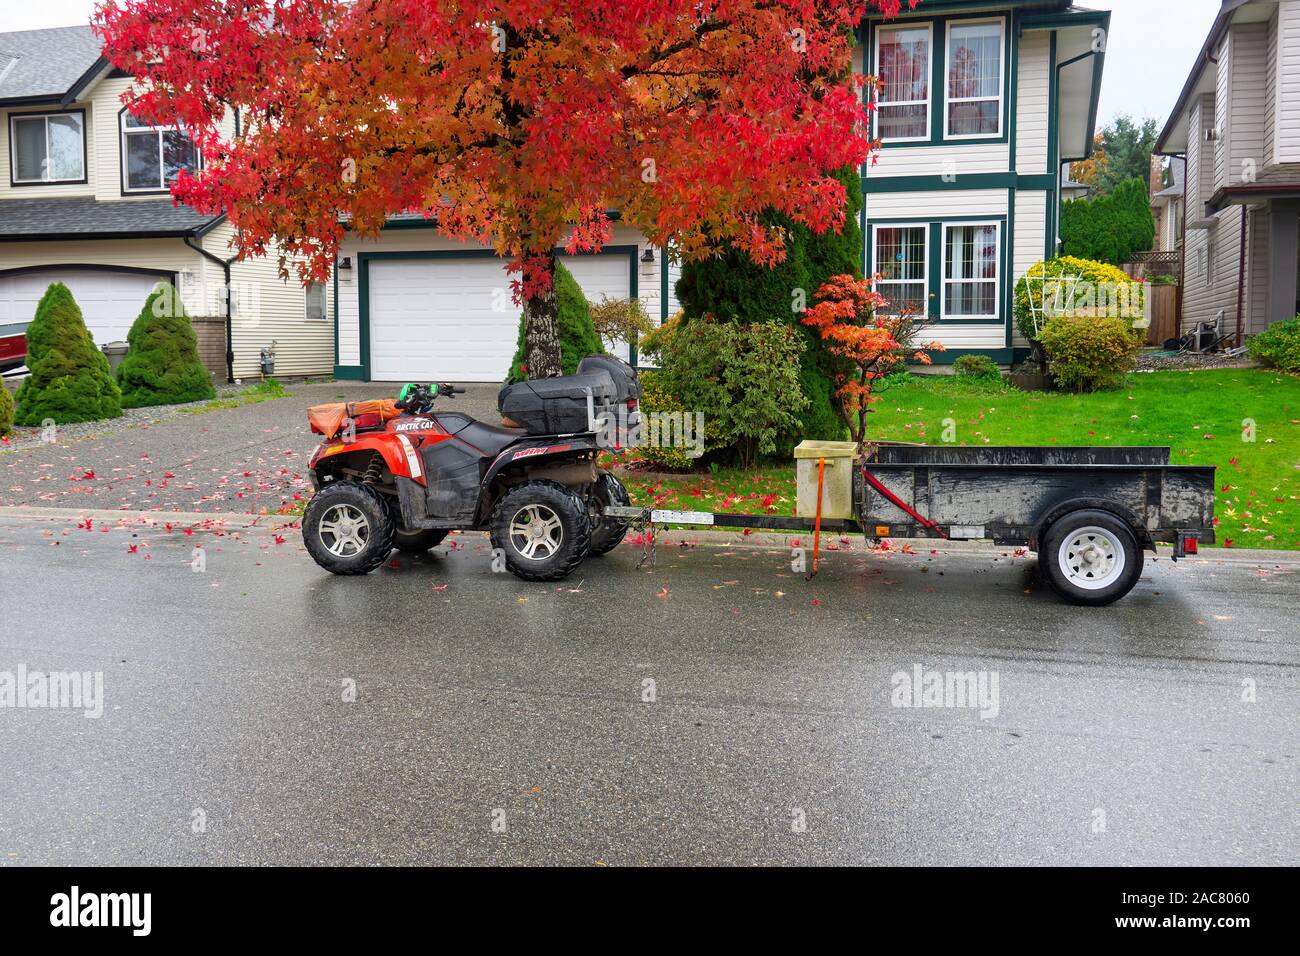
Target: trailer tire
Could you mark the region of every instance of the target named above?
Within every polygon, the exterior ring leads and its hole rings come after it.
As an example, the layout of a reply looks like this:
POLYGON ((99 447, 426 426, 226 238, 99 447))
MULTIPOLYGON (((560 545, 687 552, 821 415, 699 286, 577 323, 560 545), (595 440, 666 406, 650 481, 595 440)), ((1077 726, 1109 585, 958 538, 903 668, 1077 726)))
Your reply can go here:
POLYGON ((302 527, 304 543, 309 553, 319 566, 336 575, 365 575, 376 569, 386 560, 392 549, 395 527, 389 508, 382 495, 371 486, 354 481, 336 481, 325 485, 310 501, 304 513, 302 527))
POLYGON ((1069 603, 1080 606, 1103 607, 1120 600, 1136 586, 1143 569, 1143 555, 1135 534, 1125 521, 1106 511, 1087 509, 1069 513, 1057 519, 1043 536, 1038 563, 1054 590, 1069 603))
POLYGON ((594 487, 593 494, 596 513, 593 514, 593 524, 588 557, 600 556, 611 551, 621 543, 627 534, 630 524, 629 520, 614 518, 600 518, 599 511, 602 506, 631 506, 630 496, 623 484, 610 472, 600 472, 594 487))
POLYGON ((567 577, 586 557, 591 535, 591 526, 585 503, 578 494, 566 486, 551 480, 536 480, 517 485, 498 501, 493 511, 490 526, 491 544, 504 554, 507 568, 520 579, 532 581, 554 581, 567 577))

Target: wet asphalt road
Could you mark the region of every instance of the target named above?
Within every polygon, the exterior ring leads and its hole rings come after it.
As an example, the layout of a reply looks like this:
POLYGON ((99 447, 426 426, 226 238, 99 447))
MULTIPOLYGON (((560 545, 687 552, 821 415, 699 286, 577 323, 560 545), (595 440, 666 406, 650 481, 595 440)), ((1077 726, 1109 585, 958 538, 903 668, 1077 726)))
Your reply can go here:
POLYGON ((68 710, 0 709, 0 864, 827 863, 876 864, 1294 864, 1299 861, 1300 565, 1226 559, 1154 564, 1131 598, 1106 611, 1073 609, 1028 586, 1030 562, 1001 550, 933 555, 831 554, 813 585, 789 573, 786 551, 728 545, 661 549, 656 568, 637 571, 634 547, 585 563, 565 585, 530 585, 493 572, 478 535, 358 580, 322 574, 301 551, 296 532, 215 535, 0 518, 0 575, 4 596, 0 669, 103 671, 105 708, 99 720, 68 710), (891 676, 914 668, 997 674, 997 716, 987 720, 971 709, 891 707, 891 676), (196 542, 205 548, 206 572, 190 570, 196 542))

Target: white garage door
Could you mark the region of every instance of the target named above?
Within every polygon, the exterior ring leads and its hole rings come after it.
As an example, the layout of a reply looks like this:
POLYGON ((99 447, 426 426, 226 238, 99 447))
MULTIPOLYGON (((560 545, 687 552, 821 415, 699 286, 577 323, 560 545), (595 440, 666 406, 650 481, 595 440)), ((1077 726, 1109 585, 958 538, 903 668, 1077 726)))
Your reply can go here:
POLYGON ((160 277, 126 273, 51 270, 51 271, 10 276, 0 275, 0 325, 28 323, 33 318, 39 301, 53 282, 61 282, 68 286, 82 313, 93 340, 98 346, 114 341, 125 341, 129 330, 160 277))
MULTIPOLYGON (((603 296, 610 299, 629 298, 629 261, 626 255, 613 254, 609 255, 565 256, 561 260, 574 276, 591 304, 598 304, 603 296)), ((629 360, 629 349, 626 342, 606 340, 605 345, 610 352, 625 361, 629 360)))
MULTIPOLYGON (((498 382, 504 380, 517 345, 520 309, 512 301, 509 277, 500 259, 407 259, 372 261, 368 266, 370 374, 373 381, 409 381, 498 382)), ((599 301, 601 293, 611 297, 627 297, 629 289, 629 267, 626 255, 615 254, 604 256, 563 257, 590 300, 599 301)))

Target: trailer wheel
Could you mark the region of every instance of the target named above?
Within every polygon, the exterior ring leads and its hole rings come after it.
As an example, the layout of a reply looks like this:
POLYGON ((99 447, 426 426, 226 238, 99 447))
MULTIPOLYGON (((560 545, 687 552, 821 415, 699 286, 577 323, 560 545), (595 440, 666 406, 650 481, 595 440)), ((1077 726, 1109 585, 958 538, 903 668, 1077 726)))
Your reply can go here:
MULTIPOLYGON (((619 545, 626 535, 631 523, 625 519, 609 518, 600 518, 598 514, 594 514, 592 531, 588 556, 599 556, 609 552, 619 545)), ((601 472, 594 487, 593 494, 598 511, 601 506, 631 506, 631 500, 627 490, 615 476, 608 472, 601 472)))
POLYGON ((1135 535, 1124 521, 1109 513, 1097 510, 1081 510, 1065 515, 1052 524, 1043 539, 1038 560, 1053 588, 1070 604, 1098 607, 1110 605, 1128 594, 1140 579, 1143 566, 1142 554, 1135 535))
POLYGON ((312 498, 305 511, 302 523, 304 543, 310 555, 324 569, 338 575, 364 575, 379 567, 392 550, 394 525, 388 506, 378 491, 368 485, 350 481, 336 481, 326 485, 312 498))
POLYGON ((499 501, 493 511, 490 528, 492 546, 504 553, 507 568, 518 577, 532 581, 552 581, 567 577, 586 557, 591 534, 591 526, 584 501, 573 491, 560 483, 548 480, 535 480, 516 486, 499 501))

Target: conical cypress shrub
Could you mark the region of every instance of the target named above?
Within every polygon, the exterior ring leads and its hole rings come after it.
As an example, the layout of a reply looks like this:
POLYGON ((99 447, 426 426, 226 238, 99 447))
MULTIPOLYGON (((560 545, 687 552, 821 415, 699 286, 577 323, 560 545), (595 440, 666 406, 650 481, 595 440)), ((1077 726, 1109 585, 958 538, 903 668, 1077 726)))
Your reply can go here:
POLYGON ((37 427, 48 418, 60 424, 115 418, 122 415, 121 394, 112 376, 107 358, 94 344, 80 310, 66 284, 53 283, 38 304, 35 316, 27 329, 27 362, 30 373, 17 392, 15 423, 37 427))
POLYGON ((14 405, 13 400, 7 388, 0 381, 0 437, 9 434, 12 430, 14 414, 14 405))
POLYGON ((128 408, 193 402, 216 397, 210 373, 199 358, 195 333, 175 287, 161 282, 148 298, 128 334, 129 351, 117 369, 117 382, 121 389, 123 406, 128 408))

